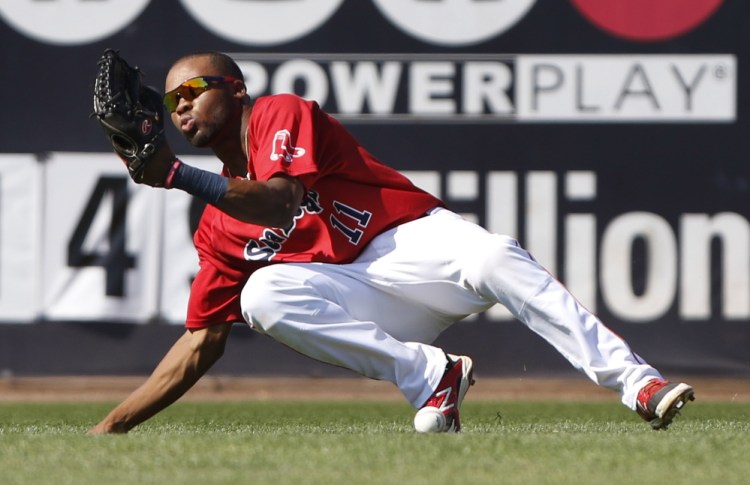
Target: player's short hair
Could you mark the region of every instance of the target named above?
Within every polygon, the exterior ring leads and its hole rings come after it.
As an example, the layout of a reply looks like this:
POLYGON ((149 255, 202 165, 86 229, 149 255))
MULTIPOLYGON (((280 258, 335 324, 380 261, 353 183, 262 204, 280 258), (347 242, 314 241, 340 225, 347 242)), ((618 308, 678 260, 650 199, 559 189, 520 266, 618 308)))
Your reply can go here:
POLYGON ((236 77, 234 78, 245 80, 242 71, 232 57, 224 53, 215 51, 201 51, 184 55, 175 61, 172 66, 173 67, 181 62, 197 58, 208 57, 211 63, 218 71, 219 75, 236 77))

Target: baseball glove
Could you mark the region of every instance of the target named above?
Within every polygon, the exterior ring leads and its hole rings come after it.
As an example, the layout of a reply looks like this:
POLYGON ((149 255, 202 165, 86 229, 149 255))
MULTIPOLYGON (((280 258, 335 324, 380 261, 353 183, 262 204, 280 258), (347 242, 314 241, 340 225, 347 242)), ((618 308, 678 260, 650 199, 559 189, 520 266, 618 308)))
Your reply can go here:
POLYGON ((164 119, 162 97, 157 90, 142 83, 142 74, 139 68, 130 66, 114 49, 106 49, 98 62, 98 71, 94 87, 94 116, 108 137, 114 150, 124 162, 132 179, 138 183, 142 182, 145 167, 166 141, 164 130, 164 119))

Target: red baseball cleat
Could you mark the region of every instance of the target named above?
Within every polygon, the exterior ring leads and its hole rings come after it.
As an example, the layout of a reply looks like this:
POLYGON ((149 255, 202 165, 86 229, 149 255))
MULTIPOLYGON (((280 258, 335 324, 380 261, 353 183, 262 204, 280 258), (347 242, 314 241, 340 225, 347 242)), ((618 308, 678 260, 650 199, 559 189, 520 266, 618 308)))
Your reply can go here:
POLYGON ((448 360, 448 366, 436 390, 421 408, 437 408, 445 417, 445 422, 442 429, 429 430, 439 432, 459 432, 461 428, 459 413, 460 406, 470 386, 474 384, 473 373, 473 363, 470 357, 447 354, 448 360))
POLYGON ((649 422, 654 430, 667 429, 686 403, 695 399, 693 387, 683 383, 672 383, 659 379, 651 379, 639 392, 636 404, 636 411, 643 419, 649 422))

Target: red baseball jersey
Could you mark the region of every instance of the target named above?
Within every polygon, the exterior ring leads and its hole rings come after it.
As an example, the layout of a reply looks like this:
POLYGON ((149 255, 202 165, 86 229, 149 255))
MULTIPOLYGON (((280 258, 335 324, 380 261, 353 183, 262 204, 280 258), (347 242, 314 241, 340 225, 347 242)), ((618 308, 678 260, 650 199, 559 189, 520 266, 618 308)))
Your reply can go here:
POLYGON ((264 265, 287 262, 347 263, 354 260, 371 239, 384 231, 422 216, 429 210, 443 204, 440 200, 416 187, 403 175, 380 162, 363 148, 339 122, 322 111, 316 103, 290 94, 259 97, 254 104, 247 133, 248 159, 248 179, 263 181, 281 173, 299 178, 307 190, 303 202, 290 226, 282 228, 265 227, 238 221, 210 205, 206 206, 194 239, 200 262, 200 269, 192 286, 186 324, 188 328, 198 328, 220 323, 241 321, 240 292, 251 273, 264 265))

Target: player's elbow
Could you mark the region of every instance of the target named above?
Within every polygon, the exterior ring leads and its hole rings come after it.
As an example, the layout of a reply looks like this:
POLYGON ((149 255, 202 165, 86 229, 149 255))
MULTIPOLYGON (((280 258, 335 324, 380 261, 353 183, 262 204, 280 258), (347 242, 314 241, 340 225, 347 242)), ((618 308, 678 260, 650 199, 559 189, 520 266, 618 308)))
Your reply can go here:
POLYGON ((299 179, 283 175, 277 175, 269 180, 266 184, 267 194, 264 199, 267 204, 264 211, 269 220, 267 225, 278 228, 286 228, 291 226, 300 211, 300 206, 305 193, 305 189, 299 179))
POLYGON ((221 324, 213 326, 191 331, 191 336, 190 345, 193 351, 200 354, 200 360, 212 364, 222 357, 224 353, 227 339, 231 328, 231 324, 221 324))

